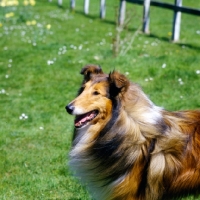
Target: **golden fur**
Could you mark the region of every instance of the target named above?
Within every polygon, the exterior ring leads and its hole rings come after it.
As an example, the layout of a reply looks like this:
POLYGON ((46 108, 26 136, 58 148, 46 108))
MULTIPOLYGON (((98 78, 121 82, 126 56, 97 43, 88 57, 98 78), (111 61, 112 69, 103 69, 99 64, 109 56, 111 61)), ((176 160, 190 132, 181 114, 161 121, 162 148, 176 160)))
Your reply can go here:
POLYGON ((93 65, 88 65, 82 69, 81 73, 84 77, 83 82, 77 96, 66 108, 69 113, 75 115, 75 129, 72 148, 70 154, 70 165, 75 174, 88 188, 94 198, 101 200, 149 200, 168 199, 182 195, 200 191, 200 111, 188 111, 170 112, 154 105, 144 93, 138 85, 130 82, 125 76, 115 71, 108 75, 103 73, 100 67, 93 65))

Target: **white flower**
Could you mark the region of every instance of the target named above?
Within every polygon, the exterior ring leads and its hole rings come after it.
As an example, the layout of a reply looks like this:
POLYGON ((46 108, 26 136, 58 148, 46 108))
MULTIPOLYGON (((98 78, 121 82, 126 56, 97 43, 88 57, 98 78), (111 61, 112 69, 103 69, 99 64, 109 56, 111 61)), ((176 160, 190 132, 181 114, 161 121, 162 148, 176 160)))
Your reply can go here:
POLYGON ((196 34, 200 35, 200 30, 198 30, 197 29, 196 34))
POLYGON ((159 45, 155 42, 152 42, 151 45, 152 46, 156 46, 159 45))
POLYGON ((0 94, 5 94, 6 93, 5 89, 1 89, 3 90, 0 90, 0 94))
POLYGON ((82 44, 77 48, 80 50, 82 50, 82 46, 83 48, 82 44))
POLYGON ((47 64, 50 65, 54 64, 54 61, 50 60, 49 61, 48 59, 47 64))
POLYGON ((166 68, 166 63, 163 63, 162 68, 166 68))
POLYGON ((180 77, 178 80, 178 81, 180 85, 183 85, 184 83, 180 77))
POLYGON ((21 120, 25 120, 28 119, 28 116, 24 113, 22 113, 20 117, 19 115, 19 119, 21 120))
POLYGON ((96 60, 100 60, 99 56, 95 55, 97 56, 94 56, 95 61, 96 60))
POLYGON ((129 72, 125 72, 126 75, 129 75, 129 72))
POLYGON ((149 81, 153 81, 153 78, 151 77, 149 78, 145 78, 145 81, 148 82, 149 81))
POLYGON ((98 44, 102 45, 105 43, 101 42, 98 44))
POLYGON ((200 74, 200 70, 196 70, 196 74, 200 74))

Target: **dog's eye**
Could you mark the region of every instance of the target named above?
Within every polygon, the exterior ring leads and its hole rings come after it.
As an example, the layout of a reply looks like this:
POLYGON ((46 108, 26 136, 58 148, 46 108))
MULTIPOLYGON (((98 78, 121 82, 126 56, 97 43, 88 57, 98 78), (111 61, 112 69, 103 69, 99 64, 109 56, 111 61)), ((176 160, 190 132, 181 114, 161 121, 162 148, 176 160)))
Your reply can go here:
POLYGON ((94 91, 93 94, 94 95, 98 95, 101 94, 97 91, 94 91))

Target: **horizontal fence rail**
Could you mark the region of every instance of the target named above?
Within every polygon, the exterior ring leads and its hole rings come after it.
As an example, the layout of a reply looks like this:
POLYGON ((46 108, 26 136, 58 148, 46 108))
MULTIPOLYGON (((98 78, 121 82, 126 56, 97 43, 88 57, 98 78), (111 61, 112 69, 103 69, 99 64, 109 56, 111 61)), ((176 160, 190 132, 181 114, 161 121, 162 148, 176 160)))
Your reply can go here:
MULTIPOLYGON (((180 6, 182 7, 178 6, 168 3, 160 2, 152 0, 150 2, 150 4, 151 6, 160 7, 176 11, 176 12, 180 11, 179 12, 195 15, 200 16, 200 9, 196 9, 180 6)), ((126 0, 126 2, 133 3, 137 4, 142 5, 144 4, 144 0, 126 0)))
POLYGON ((145 33, 149 33, 150 15, 150 6, 154 6, 166 9, 170 9, 170 10, 174 11, 173 25, 172 30, 172 41, 176 42, 177 41, 179 40, 180 35, 181 17, 181 13, 184 13, 193 15, 200 16, 200 9, 195 9, 187 7, 182 6, 182 0, 175 0, 174 6, 173 4, 161 2, 153 0, 120 0, 119 13, 119 23, 121 26, 124 22, 125 18, 126 2, 131 3, 142 5, 143 5, 143 32, 145 33))
MULTIPOLYGON (((167 3, 154 0, 120 0, 119 11, 118 22, 121 26, 123 24, 125 20, 126 6, 126 2, 141 5, 143 5, 143 27, 142 29, 144 33, 149 33, 150 15, 150 7, 153 6, 171 10, 174 12, 173 22, 172 33, 172 41, 176 42, 177 41, 178 41, 180 36, 181 18, 181 13, 184 13, 192 15, 200 16, 200 9, 191 8, 182 6, 182 0, 175 0, 174 4, 167 3)), ((106 12, 106 0, 99 0, 100 2, 100 18, 105 18, 106 12)), ((90 0, 84 0, 84 12, 86 15, 89 14, 89 8, 90 0)), ((75 4, 76 0, 70 0, 70 6, 71 10, 75 10, 75 4)), ((62 6, 63 0, 57 0, 59 6, 62 6)), ((53 0, 49 0, 50 3, 53 0)))

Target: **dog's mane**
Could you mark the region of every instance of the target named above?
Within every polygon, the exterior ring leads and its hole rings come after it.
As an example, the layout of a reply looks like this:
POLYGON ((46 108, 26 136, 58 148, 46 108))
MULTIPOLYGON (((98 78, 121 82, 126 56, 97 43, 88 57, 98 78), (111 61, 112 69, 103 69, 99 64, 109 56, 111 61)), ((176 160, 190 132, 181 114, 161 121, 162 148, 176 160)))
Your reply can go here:
MULTIPOLYGON (((154 105, 144 93, 138 85, 129 82, 127 90, 115 97, 110 97, 112 101, 113 105, 111 118, 102 130, 96 130, 98 133, 94 140, 86 143, 80 143, 81 149, 85 151, 78 151, 79 146, 71 150, 71 165, 73 169, 77 169, 77 173, 88 186, 91 192, 99 199, 128 199, 127 194, 136 196, 140 199, 150 199, 148 200, 158 199, 168 190, 173 187, 171 185, 172 183, 175 189, 171 189, 172 193, 178 192, 178 184, 183 184, 182 182, 178 183, 177 174, 182 170, 183 156, 185 156, 187 148, 191 148, 190 135, 198 133, 194 127, 199 127, 199 120, 196 119, 200 116, 199 111, 191 113, 187 112, 169 112, 161 108, 154 105), (137 191, 137 194, 131 194, 133 191, 137 191), (140 184, 134 183, 136 179, 140 184), (171 181, 177 179, 173 184, 171 181), (81 170, 78 164, 81 163, 81 170)), ((199 159, 196 154, 192 150, 192 156, 188 158, 191 164, 193 159, 200 164, 199 159)), ((83 130, 78 134, 82 135, 91 131, 90 130, 83 130)), ((105 80, 108 76, 100 75, 99 80, 105 80)), ((200 138, 198 144, 200 148, 200 138)))
MULTIPOLYGON (((168 185, 163 185, 163 177, 168 177, 169 171, 171 176, 175 175, 181 168, 182 153, 184 150, 187 137, 181 134, 180 129, 178 126, 172 131, 173 134, 169 134, 168 130, 171 132, 171 127, 166 124, 165 120, 171 123, 170 115, 166 120, 163 116, 163 109, 154 105, 143 92, 139 86, 132 83, 126 93, 119 97, 117 105, 119 106, 118 117, 115 114, 111 120, 115 121, 110 130, 106 130, 106 135, 103 130, 99 135, 99 137, 95 143, 93 149, 97 149, 97 155, 94 150, 92 153, 97 156, 96 159, 102 158, 102 162, 98 164, 103 173, 103 169, 107 169, 104 178, 110 181, 119 180, 123 175, 128 174, 123 182, 123 187, 119 186, 119 191, 114 193, 116 196, 120 196, 123 200, 123 194, 128 192, 126 188, 132 189, 128 185, 131 178, 129 176, 139 162, 146 163, 143 170, 148 172, 141 175, 137 179, 141 179, 141 184, 138 189, 140 192, 146 188, 144 192, 150 195, 149 199, 155 199, 159 197, 156 195, 163 193, 164 189, 168 185), (150 192, 152 187, 156 191, 150 192), (126 152, 122 155, 120 152, 126 152), (160 140, 156 140, 158 136, 160 140), (109 150, 109 158, 107 156, 109 150), (126 187, 126 181, 128 187, 126 187)), ((166 110, 165 113, 167 115, 166 110)))

